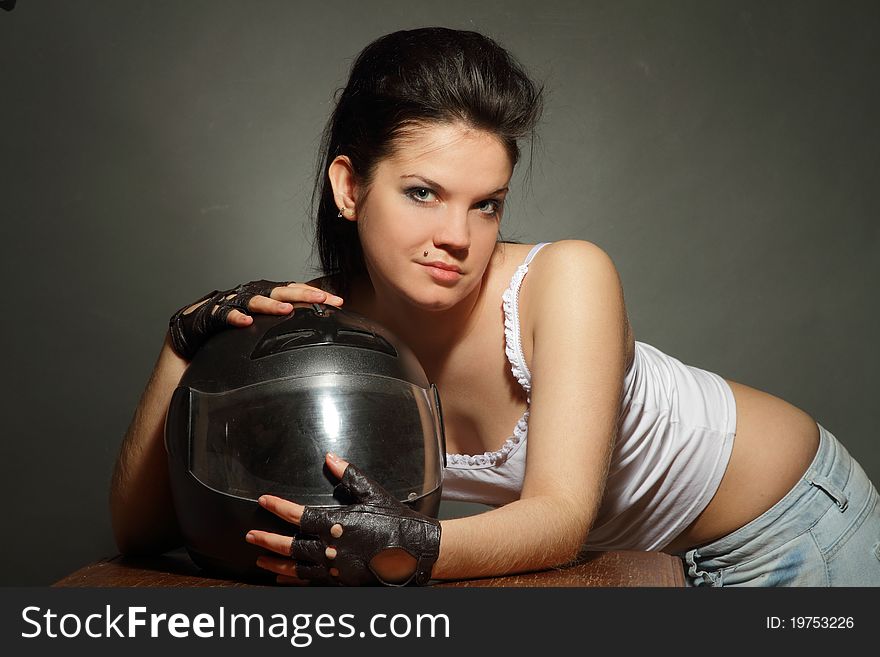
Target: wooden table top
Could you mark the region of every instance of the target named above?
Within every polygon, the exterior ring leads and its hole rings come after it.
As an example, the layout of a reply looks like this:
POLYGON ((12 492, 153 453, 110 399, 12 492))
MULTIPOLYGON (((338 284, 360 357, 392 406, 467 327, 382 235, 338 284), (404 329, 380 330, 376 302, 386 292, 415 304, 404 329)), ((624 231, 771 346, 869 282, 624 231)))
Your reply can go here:
MULTIPOLYGON (((432 586, 445 587, 685 587, 683 566, 679 558, 659 552, 613 551, 609 552, 584 552, 572 563, 548 570, 490 578, 435 582, 432 586)), ((179 550, 157 557, 138 558, 115 556, 87 565, 56 582, 53 586, 60 587, 249 587, 262 585, 219 578, 207 574, 193 563, 185 551, 179 550)))

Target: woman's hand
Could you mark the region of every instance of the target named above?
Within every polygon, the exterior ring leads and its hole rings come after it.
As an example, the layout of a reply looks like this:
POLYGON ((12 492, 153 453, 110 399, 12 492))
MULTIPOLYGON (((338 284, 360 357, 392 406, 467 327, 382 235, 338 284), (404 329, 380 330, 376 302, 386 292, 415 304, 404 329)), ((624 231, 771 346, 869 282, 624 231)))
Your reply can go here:
POLYGON ((285 557, 262 556, 256 565, 277 574, 279 583, 303 584, 310 580, 320 580, 347 585, 361 585, 379 582, 386 585, 426 584, 430 579, 432 566, 439 556, 440 524, 438 520, 418 513, 402 504, 353 465, 328 453, 327 466, 341 480, 338 488, 355 500, 355 504, 338 507, 307 507, 269 495, 262 496, 259 501, 262 506, 287 521, 301 527, 301 534, 295 538, 256 530, 250 531, 245 538, 248 542, 262 547, 285 557), (316 539, 302 534, 316 535, 316 539))
POLYGON ((246 327, 254 320, 248 313, 283 315, 290 313, 293 307, 290 302, 320 303, 341 306, 343 302, 342 298, 305 284, 275 282, 262 280, 242 284, 231 290, 211 292, 197 301, 178 310, 171 318, 169 324, 173 350, 186 360, 190 360, 209 337, 231 326, 246 327))

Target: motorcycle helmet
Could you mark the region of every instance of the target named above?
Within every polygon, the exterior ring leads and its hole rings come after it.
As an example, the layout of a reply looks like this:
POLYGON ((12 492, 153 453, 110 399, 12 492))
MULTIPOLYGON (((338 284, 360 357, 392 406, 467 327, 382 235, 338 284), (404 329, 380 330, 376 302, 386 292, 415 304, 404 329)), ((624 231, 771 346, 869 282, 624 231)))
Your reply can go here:
POLYGON ((193 358, 172 397, 164 429, 173 501, 187 550, 195 563, 207 570, 245 578, 264 578, 271 575, 254 564, 263 549, 245 542, 246 531, 254 528, 295 537, 298 528, 260 507, 257 501, 262 494, 271 494, 308 506, 333 506, 352 501, 334 498, 335 477, 324 467, 324 456, 329 450, 354 463, 401 502, 422 513, 436 517, 440 502, 445 446, 439 396, 413 353, 386 329, 357 313, 319 304, 294 304, 294 311, 284 317, 257 315, 250 326, 223 331, 210 339, 193 358))

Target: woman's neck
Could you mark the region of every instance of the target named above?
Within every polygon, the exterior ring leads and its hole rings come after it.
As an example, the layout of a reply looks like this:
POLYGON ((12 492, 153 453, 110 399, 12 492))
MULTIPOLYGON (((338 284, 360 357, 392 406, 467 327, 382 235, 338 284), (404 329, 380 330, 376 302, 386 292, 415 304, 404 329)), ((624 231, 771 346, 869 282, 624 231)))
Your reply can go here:
POLYGON ((369 278, 365 277, 352 287, 349 307, 354 311, 371 318, 389 330, 411 348, 428 374, 439 375, 447 356, 456 344, 461 343, 476 326, 484 296, 482 283, 456 305, 446 310, 432 311, 415 307, 394 294, 375 290, 369 278))

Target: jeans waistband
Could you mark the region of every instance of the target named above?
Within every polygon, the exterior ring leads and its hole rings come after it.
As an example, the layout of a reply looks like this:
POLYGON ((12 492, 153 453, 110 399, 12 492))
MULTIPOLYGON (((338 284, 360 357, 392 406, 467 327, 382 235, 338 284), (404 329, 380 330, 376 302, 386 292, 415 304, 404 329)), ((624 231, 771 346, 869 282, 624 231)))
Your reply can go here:
POLYGON ((679 554, 694 569, 698 560, 708 568, 707 560, 712 560, 711 567, 722 568, 764 552, 788 541, 808 530, 827 512, 830 504, 834 504, 840 512, 847 508, 849 501, 844 490, 850 477, 852 469, 852 458, 842 444, 826 429, 819 423, 819 447, 813 460, 801 478, 783 498, 764 513, 737 530, 713 542, 679 554), (818 496, 826 496, 829 504, 810 504, 818 496), (798 512, 791 512, 794 507, 801 507, 798 512))

